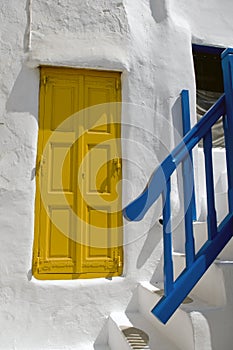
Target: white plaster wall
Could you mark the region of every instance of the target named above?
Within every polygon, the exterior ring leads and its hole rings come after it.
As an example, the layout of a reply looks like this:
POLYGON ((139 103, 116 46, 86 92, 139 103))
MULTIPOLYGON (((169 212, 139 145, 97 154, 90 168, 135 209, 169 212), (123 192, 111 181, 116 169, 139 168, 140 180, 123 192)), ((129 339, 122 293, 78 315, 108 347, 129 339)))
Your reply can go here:
MULTIPOLYGON (((122 85, 123 101, 132 103, 123 108, 122 116, 123 154, 124 188, 123 199, 125 205, 140 192, 154 168, 180 138, 174 131, 173 126, 180 130, 180 105, 179 94, 182 89, 189 89, 191 94, 192 123, 195 121, 195 89, 191 50, 191 40, 228 46, 233 45, 231 35, 233 27, 229 7, 224 13, 226 20, 222 20, 222 3, 207 1, 200 5, 212 8, 206 24, 203 13, 196 15, 196 4, 157 0, 108 0, 91 1, 87 0, 60 0, 55 2, 51 0, 9 0, 1 3, 0 118, 0 229, 0 349, 93 349, 92 345, 110 312, 124 310, 138 280, 151 280, 161 255, 161 229, 155 221, 155 214, 159 215, 160 208, 153 208, 141 223, 128 223, 125 228, 125 265, 124 276, 111 281, 100 279, 89 281, 37 281, 30 276, 34 227, 34 195, 35 191, 34 172, 37 140, 38 118, 39 65, 43 64, 116 70, 122 71, 122 85)), ((179 203, 175 192, 173 202, 178 212, 179 203)))
POLYGON ((231 16, 233 12, 233 3, 228 0, 224 0, 220 2, 217 0, 205 1, 199 2, 201 1, 192 2, 191 7, 185 0, 170 1, 170 9, 171 13, 175 14, 187 22, 190 30, 192 34, 193 42, 206 45, 218 45, 224 47, 233 47, 233 39, 231 33, 232 29, 232 25, 231 16))

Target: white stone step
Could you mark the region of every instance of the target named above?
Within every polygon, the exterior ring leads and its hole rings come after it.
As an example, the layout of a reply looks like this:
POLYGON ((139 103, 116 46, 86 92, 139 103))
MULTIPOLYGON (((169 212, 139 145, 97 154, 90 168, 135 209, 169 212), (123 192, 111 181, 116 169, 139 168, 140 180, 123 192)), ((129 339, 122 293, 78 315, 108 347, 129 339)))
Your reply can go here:
POLYGON ((195 246, 195 252, 197 253, 204 244, 208 239, 207 223, 205 222, 197 222, 197 221, 193 223, 193 227, 195 246))
POLYGON ((137 312, 130 312, 128 313, 121 312, 117 313, 112 313, 109 318, 108 325, 109 336, 108 339, 108 343, 111 350, 127 350, 131 349, 160 350, 179 350, 174 343, 156 329, 141 313, 137 312))
POLYGON ((233 261, 233 238, 231 238, 231 239, 222 251, 217 258, 218 260, 227 261, 233 261))
MULTIPOLYGON (((225 265, 221 265, 213 263, 206 272, 200 280, 196 285, 190 294, 197 297, 206 303, 213 306, 224 306, 226 303, 226 297, 225 280, 223 272, 224 266, 225 265)), ((178 253, 173 253, 174 278, 176 279, 178 277, 185 267, 185 255, 178 253)))
MULTIPOLYGON (((195 248, 197 253, 198 251, 206 241, 208 237, 207 228, 207 223, 205 222, 195 222, 193 223, 195 242, 195 248)), ((225 247, 220 253, 217 258, 218 260, 229 261, 233 261, 233 239, 231 239, 225 247)), ((226 214, 226 211, 224 217, 222 214, 222 218, 224 218, 226 214)), ((217 223, 220 224, 220 223, 221 222, 217 223)))
POLYGON ((175 344, 178 349, 185 350, 212 350, 211 341, 211 334, 208 322, 202 312, 214 308, 195 298, 187 301, 191 301, 193 302, 181 305, 165 326, 151 313, 152 308, 154 307, 161 297, 159 293, 159 289, 147 282, 143 282, 138 287, 137 302, 139 311, 154 327, 156 329, 170 339, 175 344))

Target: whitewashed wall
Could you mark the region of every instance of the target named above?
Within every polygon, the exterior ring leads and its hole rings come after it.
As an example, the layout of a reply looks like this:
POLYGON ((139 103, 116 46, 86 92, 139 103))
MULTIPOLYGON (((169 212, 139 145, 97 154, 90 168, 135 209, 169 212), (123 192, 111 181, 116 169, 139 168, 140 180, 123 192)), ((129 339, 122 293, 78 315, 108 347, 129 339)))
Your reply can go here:
POLYGON ((1 1, 0 117, 0 319, 0 349, 93 349, 93 343, 104 323, 104 319, 110 312, 124 310, 137 281, 151 279, 157 267, 161 253, 161 229, 155 221, 155 210, 150 211, 143 222, 127 224, 125 228, 125 267, 124 276, 111 281, 102 279, 86 281, 38 281, 31 277, 31 266, 34 229, 34 201, 35 189, 34 172, 37 142, 38 118, 39 66, 45 64, 50 65, 106 69, 122 71, 122 85, 123 101, 132 104, 123 108, 122 116, 123 154, 123 168, 125 181, 123 198, 125 205, 141 191, 155 166, 175 144, 178 138, 172 126, 180 129, 180 105, 179 94, 182 89, 190 89, 191 99, 192 122, 195 122, 195 88, 191 46, 192 41, 196 43, 233 46, 231 14, 233 7, 230 1, 209 1, 198 2, 150 0, 94 0, 23 0, 1 1))

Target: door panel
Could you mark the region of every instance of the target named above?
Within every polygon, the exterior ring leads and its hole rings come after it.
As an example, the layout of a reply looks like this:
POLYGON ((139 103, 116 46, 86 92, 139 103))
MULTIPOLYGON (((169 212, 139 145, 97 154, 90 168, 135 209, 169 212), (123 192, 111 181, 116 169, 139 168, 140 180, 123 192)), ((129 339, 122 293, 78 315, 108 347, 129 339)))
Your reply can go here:
POLYGON ((39 215, 39 225, 38 229, 39 241, 38 253, 39 261, 37 259, 39 274, 70 273, 75 272, 76 266, 77 246, 74 241, 69 238, 74 236, 74 226, 72 220, 72 211, 76 204, 76 190, 74 185, 75 171, 75 164, 74 160, 76 151, 72 145, 75 140, 75 125, 72 121, 60 126, 67 118, 82 106, 79 96, 79 92, 82 88, 82 79, 71 80, 65 75, 62 80, 57 73, 45 68, 41 70, 41 91, 40 91, 43 109, 40 110, 40 123, 41 135, 39 133, 38 150, 42 152, 37 154, 40 161, 40 176, 37 182, 37 196, 36 201, 40 195, 40 214, 37 210, 35 215, 39 215), (44 82, 46 76, 46 82, 44 82))
POLYGON ((89 179, 87 189, 87 193, 97 194, 100 193, 111 193, 111 182, 110 165, 108 161, 110 158, 110 149, 109 145, 103 145, 98 147, 98 145, 94 145, 88 144, 88 154, 89 154, 87 167, 88 179, 89 179), (96 177, 91 176, 91 174, 96 174, 96 177), (98 170, 101 169, 101 172, 98 170))
POLYGON ((86 77, 85 82, 85 106, 90 105, 98 105, 98 108, 90 109, 87 112, 89 125, 86 125, 86 131, 84 135, 84 152, 83 157, 88 158, 83 163, 83 171, 85 175, 84 190, 85 195, 83 216, 87 224, 83 232, 87 240, 86 247, 82 247, 82 271, 87 272, 90 270, 103 272, 108 270, 110 272, 119 269, 119 260, 122 259, 121 252, 116 248, 122 245, 121 239, 119 233, 119 227, 122 225, 120 212, 117 216, 117 223, 113 221, 116 214, 115 196, 115 191, 117 184, 121 178, 121 171, 116 174, 114 164, 114 158, 120 154, 120 127, 117 106, 113 104, 107 105, 105 103, 117 101, 117 96, 116 83, 113 79, 107 78, 98 79, 98 81, 93 77, 86 77))
POLYGON ((121 203, 121 192, 117 193, 116 188, 121 178, 121 164, 119 160, 117 170, 115 158, 120 159, 120 114, 118 105, 112 106, 106 103, 120 101, 120 91, 116 87, 120 77, 119 73, 45 67, 41 68, 40 117, 38 145, 35 233, 33 273, 39 279, 81 278, 102 277, 112 275, 120 275, 122 271, 122 224, 121 203), (73 118, 68 117, 86 107, 82 113, 73 118))

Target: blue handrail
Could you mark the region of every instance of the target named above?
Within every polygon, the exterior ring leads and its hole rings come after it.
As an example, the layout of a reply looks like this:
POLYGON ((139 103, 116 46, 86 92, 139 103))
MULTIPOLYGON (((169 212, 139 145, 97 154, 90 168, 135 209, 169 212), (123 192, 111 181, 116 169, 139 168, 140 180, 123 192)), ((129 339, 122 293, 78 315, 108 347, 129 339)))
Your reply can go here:
MULTIPOLYGON (((166 322, 199 280, 213 261, 224 247, 219 243, 219 239, 215 240, 216 234, 224 232, 227 236, 226 241, 228 242, 231 236, 225 227, 217 229, 217 224, 215 207, 214 202, 214 188, 212 158, 212 144, 211 127, 216 123, 219 118, 225 114, 225 95, 223 94, 213 106, 202 118, 185 136, 175 149, 170 153, 152 175, 148 184, 142 194, 126 207, 123 211, 124 216, 129 220, 137 221, 142 219, 154 202, 162 195, 163 205, 163 231, 164 253, 164 296, 155 307, 152 311, 164 324, 166 322), (207 218, 208 226, 208 240, 199 253, 195 254, 195 246, 193 234, 193 218, 192 207, 193 177, 188 175, 193 172, 192 165, 192 160, 188 161, 192 150, 203 137, 206 170, 207 202, 208 214, 207 218), (183 166, 183 170, 188 176, 183 177, 185 215, 185 228, 186 240, 185 244, 186 262, 186 268, 180 276, 174 281, 173 271, 172 250, 171 215, 170 198, 171 184, 170 177, 181 162, 183 166), (207 243, 211 241, 211 248, 207 243)), ((232 215, 227 221, 227 226, 233 222, 232 215)))
POLYGON ((144 191, 131 203, 122 211, 126 219, 137 221, 141 220, 155 201, 162 195, 163 205, 163 230, 164 252, 164 296, 153 309, 151 312, 165 324, 193 288, 229 241, 233 235, 233 165, 231 157, 233 153, 233 55, 233 49, 227 49, 222 53, 224 80, 224 88, 225 92, 212 107, 192 129, 185 135, 183 139, 158 167, 152 175, 144 191), (171 176, 180 163, 182 164, 184 177, 183 177, 185 220, 185 232, 186 240, 185 244, 186 262, 186 267, 174 282, 172 253, 171 210, 170 202, 171 180, 171 176), (204 243, 199 252, 195 253, 195 248, 193 232, 193 203, 194 183, 193 177, 188 174, 193 174, 192 163, 192 150, 202 138, 203 140, 206 176, 208 240, 204 243), (217 122, 220 117, 223 117, 223 126, 225 139, 228 182, 228 196, 229 212, 218 227, 217 223, 215 204, 212 153, 212 135, 211 128, 217 122))

